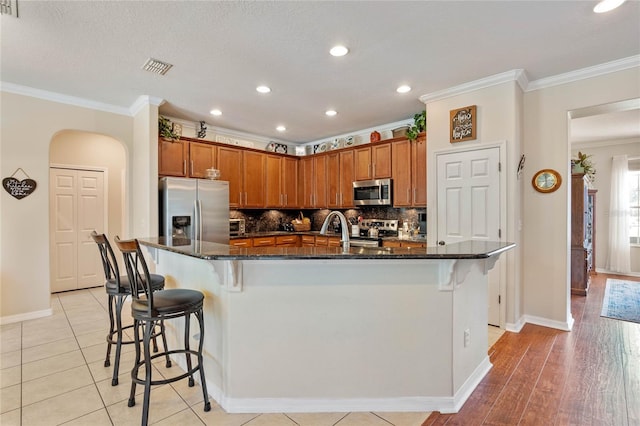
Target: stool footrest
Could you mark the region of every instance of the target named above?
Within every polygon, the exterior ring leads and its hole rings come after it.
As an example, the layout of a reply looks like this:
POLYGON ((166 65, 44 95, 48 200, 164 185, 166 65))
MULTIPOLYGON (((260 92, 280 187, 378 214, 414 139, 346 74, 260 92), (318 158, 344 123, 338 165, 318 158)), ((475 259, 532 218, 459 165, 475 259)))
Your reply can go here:
MULTIPOLYGON (((188 371, 180 375, 160 380, 151 380, 149 385, 159 385, 166 384, 181 380, 185 378, 190 377, 195 373, 201 369, 201 365, 199 362, 188 371)), ((190 356, 195 356, 198 361, 198 352, 194 350, 177 349, 155 354, 149 358, 150 361, 156 358, 174 354, 187 354, 190 356)), ((131 375, 133 381, 138 384, 143 385, 147 383, 145 379, 138 377, 138 372, 141 366, 145 366, 145 360, 142 360, 136 364, 132 370, 131 375)))

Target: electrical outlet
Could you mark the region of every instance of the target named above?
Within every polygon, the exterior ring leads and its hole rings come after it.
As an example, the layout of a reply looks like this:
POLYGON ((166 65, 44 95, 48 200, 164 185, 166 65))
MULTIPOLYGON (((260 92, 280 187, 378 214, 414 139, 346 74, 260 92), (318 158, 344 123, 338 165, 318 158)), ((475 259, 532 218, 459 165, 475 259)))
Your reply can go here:
POLYGON ((467 328, 464 332, 464 347, 467 347, 470 343, 470 330, 468 329, 467 328))

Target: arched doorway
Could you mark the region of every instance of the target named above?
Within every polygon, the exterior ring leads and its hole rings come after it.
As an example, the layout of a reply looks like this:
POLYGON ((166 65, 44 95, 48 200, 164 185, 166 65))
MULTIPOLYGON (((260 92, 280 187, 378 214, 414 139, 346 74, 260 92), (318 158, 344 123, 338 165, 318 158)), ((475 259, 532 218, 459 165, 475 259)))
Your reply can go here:
POLYGON ((51 292, 63 291, 102 285, 104 280, 97 249, 89 237, 92 227, 111 236, 125 233, 126 191, 126 150, 121 142, 109 136, 74 130, 65 130, 55 134, 51 141, 49 154, 50 176, 50 272, 51 292))

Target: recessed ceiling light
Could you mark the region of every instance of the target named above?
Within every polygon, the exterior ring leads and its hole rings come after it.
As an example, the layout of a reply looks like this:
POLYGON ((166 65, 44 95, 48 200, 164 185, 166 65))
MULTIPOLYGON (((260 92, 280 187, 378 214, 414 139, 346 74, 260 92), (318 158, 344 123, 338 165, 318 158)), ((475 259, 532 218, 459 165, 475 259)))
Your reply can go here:
POLYGON ((596 13, 604 13, 612 10, 618 7, 626 1, 627 0, 602 0, 594 7, 593 11, 596 13))
POLYGON ((256 90, 261 93, 268 93, 272 90, 267 86, 262 85, 257 87, 256 86, 256 90))
POLYGON ((286 131, 286 127, 282 125, 280 125, 276 127, 276 130, 280 132, 282 132, 286 131))
POLYGON ((407 85, 401 85, 395 90, 399 93, 406 93, 410 91, 411 89, 411 87, 407 85))
POLYGON ((210 111, 210 114, 215 116, 219 116, 223 114, 222 113, 221 110, 217 109, 214 109, 210 111))
POLYGON ((338 45, 330 49, 330 55, 338 57, 346 55, 349 51, 349 49, 344 46, 338 45))
POLYGON ((337 115, 337 111, 333 110, 327 110, 325 113, 326 115, 331 117, 337 115))

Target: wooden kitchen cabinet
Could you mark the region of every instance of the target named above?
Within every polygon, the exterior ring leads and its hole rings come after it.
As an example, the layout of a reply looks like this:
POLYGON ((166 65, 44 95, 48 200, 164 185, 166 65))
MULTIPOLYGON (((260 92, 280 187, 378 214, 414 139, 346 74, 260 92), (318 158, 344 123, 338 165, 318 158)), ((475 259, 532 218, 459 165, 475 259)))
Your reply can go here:
POLYGON ((215 145, 193 142, 189 142, 189 159, 188 166, 189 164, 188 176, 194 178, 206 178, 206 170, 210 168, 216 168, 216 154, 217 150, 215 145))
POLYGON ((276 237, 272 236, 268 237, 256 237, 252 239, 252 247, 274 247, 276 244, 276 237))
POLYGON ((298 201, 301 208, 327 208, 327 197, 326 192, 327 184, 326 180, 327 172, 327 155, 313 156, 304 157, 299 160, 298 168, 299 194, 298 201))
POLYGON ((281 247, 298 247, 300 242, 300 237, 297 235, 286 235, 284 236, 277 236, 276 239, 276 246, 281 247))
POLYGON ((361 147, 353 149, 354 157, 354 180, 358 181, 363 180, 387 178, 391 178, 391 163, 392 155, 390 143, 383 143, 374 145, 370 147, 361 147))
POLYGON ((578 295, 587 295, 590 283, 592 270, 595 269, 594 258, 595 212, 595 196, 597 191, 588 189, 587 179, 583 173, 572 174, 571 187, 571 293, 578 295))
POLYGON ((426 207, 427 201, 427 146, 426 135, 424 134, 418 137, 415 142, 412 143, 412 183, 413 187, 412 202, 412 206, 417 207, 426 207))
POLYGON ((337 151, 326 156, 326 172, 327 170, 326 179, 327 203, 327 208, 338 208, 340 205, 339 195, 340 197, 340 155, 337 151))
POLYGON ((300 237, 302 247, 311 247, 315 246, 315 239, 316 237, 312 235, 301 235, 301 239, 300 237))
POLYGON ((158 147, 159 166, 158 171, 159 176, 164 176, 187 177, 187 164, 189 160, 189 142, 181 140, 173 141, 169 141, 159 138, 158 147))
POLYGON ((341 152, 340 153, 340 188, 339 207, 344 208, 349 208, 354 206, 353 197, 353 181, 355 180, 354 159, 354 150, 346 150, 341 152))
POLYGON ((248 248, 252 247, 252 239, 248 238, 238 238, 236 239, 230 239, 229 244, 229 245, 234 246, 248 248))
POLYGON ((426 207, 426 137, 423 135, 413 142, 406 140, 394 142, 392 145, 392 154, 393 202, 394 207, 426 207))
POLYGON ((265 204, 265 180, 264 180, 266 165, 266 155, 258 152, 250 151, 243 151, 242 156, 243 186, 243 198, 241 204, 243 207, 254 208, 264 208, 265 204))
POLYGON ((314 168, 314 163, 315 157, 308 156, 300 159, 298 170, 299 192, 299 200, 301 208, 311 208, 315 207, 314 202, 314 189, 315 185, 314 168))
POLYGON ((265 175, 266 207, 298 208, 298 159, 278 156, 274 155, 266 155, 266 170, 265 175))
POLYGON ((411 241, 398 241, 395 240, 391 241, 383 241, 382 247, 393 247, 414 248, 426 248, 426 243, 411 241))
POLYGON ((220 171, 220 180, 229 181, 229 204, 231 208, 238 208, 242 207, 243 193, 243 163, 242 158, 243 151, 237 148, 222 146, 217 146, 217 167, 220 171))

